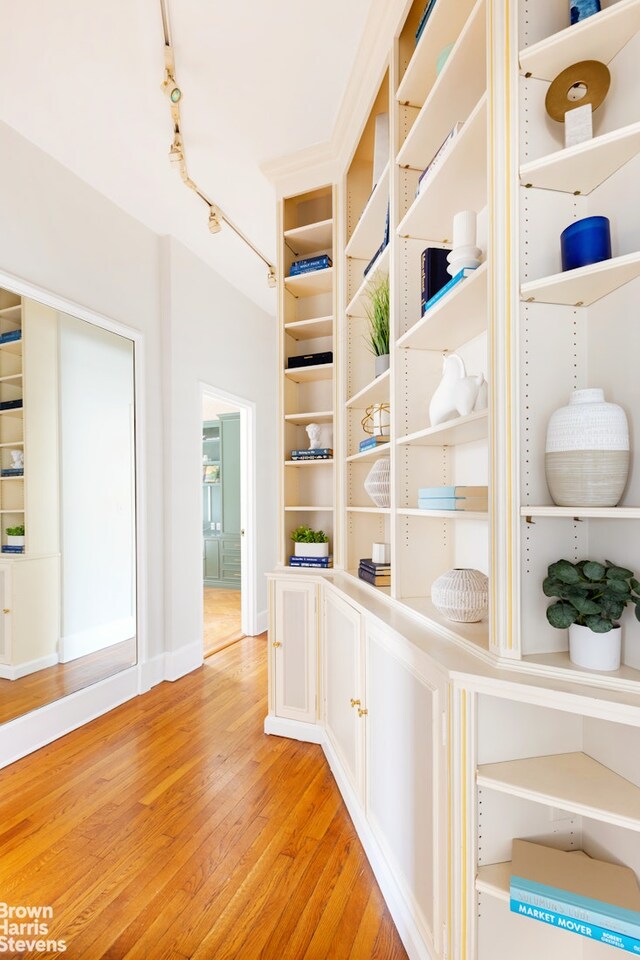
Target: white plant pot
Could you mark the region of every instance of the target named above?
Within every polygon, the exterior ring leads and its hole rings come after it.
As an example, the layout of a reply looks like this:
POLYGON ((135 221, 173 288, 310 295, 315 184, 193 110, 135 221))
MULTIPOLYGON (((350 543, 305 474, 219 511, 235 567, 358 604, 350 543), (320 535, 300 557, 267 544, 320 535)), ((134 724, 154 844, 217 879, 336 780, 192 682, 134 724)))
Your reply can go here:
POLYGON ((385 354, 383 355, 375 356, 375 377, 380 376, 388 370, 390 365, 390 354, 385 354))
POLYGON ((25 546, 25 536, 13 536, 7 535, 7 544, 10 546, 25 546))
POLYGON ((294 556, 299 557, 312 557, 316 558, 321 557, 328 557, 329 553, 329 543, 306 543, 294 542, 294 556))
POLYGON ((620 668, 622 630, 619 626, 607 633, 595 633, 585 626, 577 624, 572 624, 569 629, 569 636, 570 658, 571 662, 586 669, 604 672, 614 671, 620 668))

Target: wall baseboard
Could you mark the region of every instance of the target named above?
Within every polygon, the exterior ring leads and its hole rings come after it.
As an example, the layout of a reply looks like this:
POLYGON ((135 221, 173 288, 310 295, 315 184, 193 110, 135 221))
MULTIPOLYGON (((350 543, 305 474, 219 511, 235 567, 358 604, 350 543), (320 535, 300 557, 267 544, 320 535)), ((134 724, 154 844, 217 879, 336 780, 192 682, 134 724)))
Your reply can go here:
POLYGON ((264 721, 264 734, 280 736, 305 742, 321 744, 325 738, 324 728, 318 724, 311 724, 289 719, 281 718, 272 715, 268 715, 264 721))
POLYGON ((165 652, 164 657, 164 679, 170 681, 174 681, 198 668, 203 663, 203 650, 202 641, 198 640, 188 645, 181 647, 174 651, 165 652))
POLYGON ((78 728, 136 696, 138 692, 138 670, 133 667, 24 715, 3 725, 3 735, 0 739, 0 768, 8 765, 78 728))
POLYGON ((136 636, 136 622, 135 617, 128 617, 71 634, 59 638, 58 645, 59 661, 63 663, 68 662, 128 640, 136 636))
POLYGON ((258 613, 256 617, 256 634, 254 635, 259 635, 267 631, 268 627, 268 610, 266 609, 258 613))
POLYGON ((165 680, 165 654, 160 654, 147 661, 139 664, 139 693, 142 694, 149 691, 153 687, 157 685, 165 680))
POLYGON ((38 671, 58 664, 58 655, 54 653, 41 658, 15 665, 0 665, 0 679, 12 680, 16 680, 38 671))

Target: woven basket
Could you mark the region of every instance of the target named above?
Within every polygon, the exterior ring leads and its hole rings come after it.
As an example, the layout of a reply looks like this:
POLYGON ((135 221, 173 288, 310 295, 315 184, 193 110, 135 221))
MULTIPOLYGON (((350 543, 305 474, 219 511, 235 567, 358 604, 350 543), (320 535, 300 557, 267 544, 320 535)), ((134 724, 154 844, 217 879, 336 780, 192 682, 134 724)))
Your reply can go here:
POLYGON ((390 459, 387 456, 376 461, 366 478, 364 486, 366 492, 376 506, 386 508, 390 507, 390 459))
POLYGON ((436 579, 432 585, 431 592, 431 599, 437 610, 450 620, 458 622, 478 622, 486 615, 488 608, 488 578, 479 570, 462 568, 449 570, 436 579))

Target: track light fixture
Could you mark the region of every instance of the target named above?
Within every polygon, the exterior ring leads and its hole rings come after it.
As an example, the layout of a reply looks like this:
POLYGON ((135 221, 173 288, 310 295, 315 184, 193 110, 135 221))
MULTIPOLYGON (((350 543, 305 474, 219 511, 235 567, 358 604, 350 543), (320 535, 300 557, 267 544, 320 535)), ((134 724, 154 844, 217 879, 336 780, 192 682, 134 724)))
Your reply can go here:
POLYGON ((173 133, 173 139, 169 153, 169 161, 178 168, 182 181, 209 207, 208 226, 211 233, 216 234, 222 230, 223 224, 234 232, 268 268, 267 283, 272 288, 276 286, 277 280, 275 267, 271 263, 242 231, 207 195, 191 178, 188 172, 184 144, 182 136, 180 106, 183 94, 175 78, 175 63, 169 25, 168 0, 159 0, 164 37, 164 61, 165 71, 162 89, 169 99, 173 133))
POLYGON ((222 228, 220 213, 218 208, 211 204, 208 222, 209 229, 212 234, 215 234, 220 232, 222 228))

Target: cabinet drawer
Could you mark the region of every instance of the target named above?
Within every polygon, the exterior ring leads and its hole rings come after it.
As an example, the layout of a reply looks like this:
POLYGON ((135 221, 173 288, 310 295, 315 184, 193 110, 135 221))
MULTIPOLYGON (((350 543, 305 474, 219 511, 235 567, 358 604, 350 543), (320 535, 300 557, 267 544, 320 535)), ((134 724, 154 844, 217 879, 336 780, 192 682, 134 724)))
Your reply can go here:
POLYGON ((241 581, 241 572, 240 568, 230 568, 223 565, 222 572, 222 579, 224 580, 241 581))
POLYGON ((223 558, 234 559, 240 559, 241 551, 240 541, 221 540, 220 544, 221 548, 221 554, 223 558))

